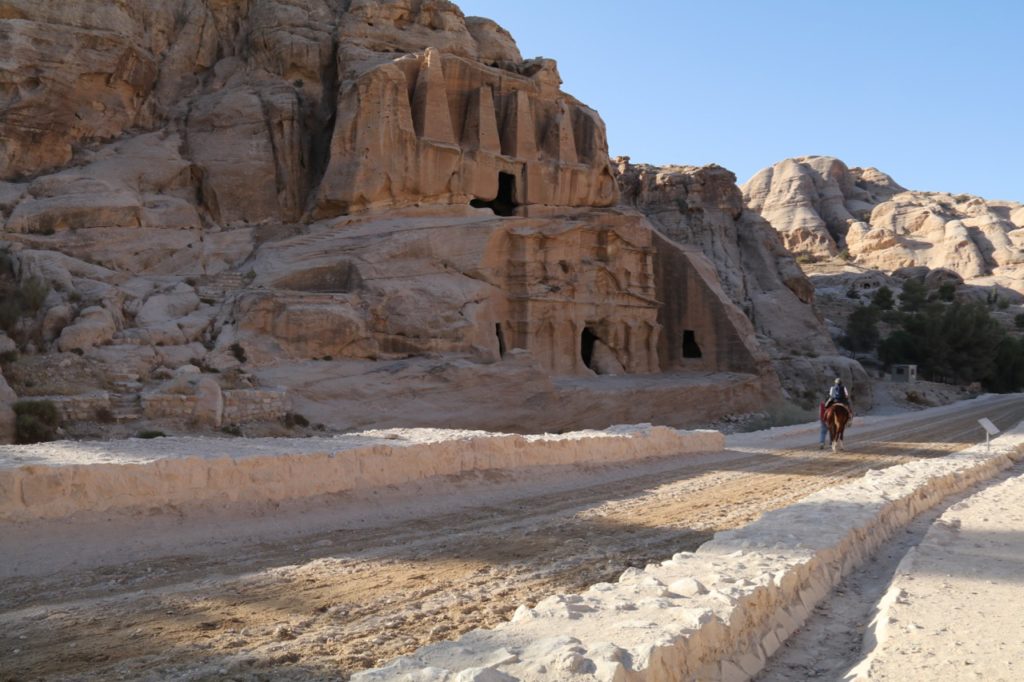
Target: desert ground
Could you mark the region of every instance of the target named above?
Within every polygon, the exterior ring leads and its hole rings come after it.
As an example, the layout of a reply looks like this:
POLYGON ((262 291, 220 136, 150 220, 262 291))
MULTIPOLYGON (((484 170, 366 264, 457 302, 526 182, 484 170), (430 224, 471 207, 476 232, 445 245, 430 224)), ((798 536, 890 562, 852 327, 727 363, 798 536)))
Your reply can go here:
MULTIPOLYGON (((2 679, 343 679, 428 644, 501 623, 521 604, 532 605, 549 594, 579 591, 594 583, 615 580, 624 570, 697 548, 718 531, 745 525, 769 510, 784 507, 817 490, 896 464, 953 453, 979 441, 978 417, 987 416, 1005 430, 1024 419, 1024 402, 1013 394, 898 415, 859 418, 850 429, 845 452, 818 451, 816 424, 731 435, 723 452, 664 457, 615 466, 540 467, 423 481, 403 486, 211 515, 184 512, 136 516, 114 513, 5 525, 5 546, 20 548, 0 558, 0 642, 2 679)), ((885 586, 890 579, 882 571, 872 582, 885 586)))

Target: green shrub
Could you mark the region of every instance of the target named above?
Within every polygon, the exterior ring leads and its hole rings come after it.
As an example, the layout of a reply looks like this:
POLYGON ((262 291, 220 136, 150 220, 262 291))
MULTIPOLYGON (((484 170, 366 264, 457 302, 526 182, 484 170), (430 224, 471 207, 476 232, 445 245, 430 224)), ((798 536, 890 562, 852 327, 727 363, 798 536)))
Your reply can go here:
POLYGON ((16 417, 15 427, 16 431, 16 441, 21 444, 53 441, 61 422, 59 411, 53 402, 45 400, 22 400, 14 403, 13 407, 16 417))
POLYGON ((109 424, 116 422, 115 417, 110 408, 104 407, 99 407, 95 409, 94 417, 98 423, 109 424))
POLYGON ((0 249, 0 277, 13 277, 15 271, 14 260, 10 253, 7 249, 0 249))
POLYGON ((136 434, 136 437, 140 439, 150 439, 166 437, 168 435, 162 431, 158 430, 142 430, 136 434))
POLYGON ((22 301, 24 310, 32 315, 41 308, 50 290, 46 282, 37 277, 31 277, 20 285, 20 297, 22 301))
POLYGON ((241 428, 235 424, 229 424, 221 427, 221 432, 228 435, 239 437, 243 436, 241 428))
POLYGON ((231 344, 230 349, 233 356, 241 363, 245 363, 247 358, 244 347, 240 343, 236 342, 231 344))
POLYGON ((22 313, 22 309, 19 301, 16 296, 3 292, 2 300, 0 300, 0 327, 10 335, 13 333, 15 326, 20 318, 22 313))
POLYGON ((296 413, 290 412, 285 414, 284 419, 284 423, 288 428, 301 427, 307 427, 311 424, 303 415, 296 413))
POLYGON ((48 284, 40 278, 32 277, 16 287, 11 282, 0 282, 0 329, 5 330, 8 334, 12 334, 19 319, 26 315, 33 315, 41 308, 50 290, 48 284))
POLYGON ((1024 313, 1019 313, 1014 317, 1014 321, 1015 325, 1018 329, 1024 329, 1024 313))
POLYGON ((906 391, 905 398, 908 402, 926 407, 933 406, 933 403, 916 392, 916 391, 906 391))

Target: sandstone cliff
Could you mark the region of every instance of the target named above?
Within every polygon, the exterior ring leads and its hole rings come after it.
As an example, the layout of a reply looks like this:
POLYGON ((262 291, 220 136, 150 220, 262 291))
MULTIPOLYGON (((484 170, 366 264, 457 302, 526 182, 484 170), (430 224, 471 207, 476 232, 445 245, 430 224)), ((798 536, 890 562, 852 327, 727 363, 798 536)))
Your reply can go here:
POLYGON ((465 16, 447 0, 171 0, 167 2, 8 0, 0 1, 0 224, 9 304, 1 321, 22 355, 6 375, 21 394, 89 394, 66 409, 69 415, 97 405, 119 420, 173 416, 216 427, 231 414, 260 414, 261 405, 289 406, 333 427, 433 424, 531 430, 650 420, 684 424, 731 410, 750 409, 778 392, 777 379, 732 289, 699 254, 660 237, 637 211, 621 208, 602 121, 596 112, 563 91, 554 61, 522 58, 511 36, 493 21, 465 16), (287 402, 251 392, 262 385, 288 389, 287 402), (245 390, 260 403, 244 411, 233 404, 245 390))
POLYGON ((839 353, 814 307, 814 288, 770 224, 746 207, 734 174, 718 166, 679 166, 659 167, 630 163, 627 157, 618 158, 618 178, 623 202, 639 208, 663 235, 690 250, 696 250, 709 260, 730 299, 749 317, 757 333, 759 344, 766 350, 791 398, 805 403, 815 401, 832 378, 842 375, 857 393, 859 406, 863 409, 871 406, 871 387, 863 368, 855 361, 839 353))
POLYGON ((856 265, 888 272, 907 267, 944 268, 958 273, 968 284, 999 285, 1024 294, 1024 205, 1013 202, 986 200, 977 196, 906 190, 878 169, 848 168, 842 161, 829 157, 805 157, 784 160, 755 174, 742 188, 746 205, 769 222, 781 234, 787 247, 794 252, 816 258, 832 257, 843 251, 856 265))

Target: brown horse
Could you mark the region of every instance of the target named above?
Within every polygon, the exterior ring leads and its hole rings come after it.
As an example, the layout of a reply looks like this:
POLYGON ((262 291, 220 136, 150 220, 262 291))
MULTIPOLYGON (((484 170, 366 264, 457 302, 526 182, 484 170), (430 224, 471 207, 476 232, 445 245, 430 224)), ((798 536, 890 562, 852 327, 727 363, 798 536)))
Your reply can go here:
POLYGON ((831 445, 834 453, 838 449, 843 449, 843 438, 845 429, 851 418, 851 413, 848 407, 841 403, 835 403, 826 409, 824 418, 829 432, 831 445))

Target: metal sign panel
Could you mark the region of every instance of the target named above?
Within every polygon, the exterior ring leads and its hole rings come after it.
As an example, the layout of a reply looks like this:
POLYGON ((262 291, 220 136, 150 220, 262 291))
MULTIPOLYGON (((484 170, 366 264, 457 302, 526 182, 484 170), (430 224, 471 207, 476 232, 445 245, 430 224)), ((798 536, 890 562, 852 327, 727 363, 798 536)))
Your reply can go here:
POLYGON ((982 418, 977 421, 988 434, 992 436, 996 436, 1000 433, 1000 429, 993 424, 988 418, 982 418))

